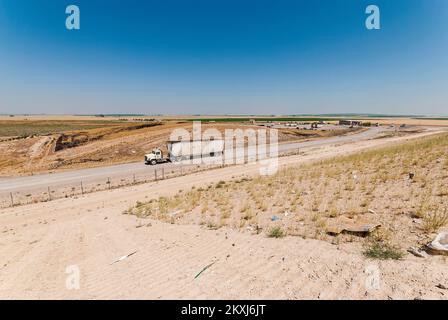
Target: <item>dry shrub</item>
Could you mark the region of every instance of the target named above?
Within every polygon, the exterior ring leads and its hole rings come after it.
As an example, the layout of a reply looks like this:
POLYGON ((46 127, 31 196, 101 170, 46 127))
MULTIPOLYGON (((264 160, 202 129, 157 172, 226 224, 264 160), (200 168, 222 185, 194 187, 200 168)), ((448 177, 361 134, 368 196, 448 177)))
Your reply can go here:
POLYGON ((391 232, 383 230, 377 230, 369 237, 365 245, 363 253, 366 257, 374 259, 386 260, 390 259, 395 260, 399 260, 403 258, 404 254, 399 247, 391 243, 391 232))
POLYGON ((423 217, 423 227, 424 231, 428 233, 437 232, 440 228, 445 226, 448 222, 448 208, 445 208, 442 212, 441 210, 437 210, 430 212, 426 213, 423 217))

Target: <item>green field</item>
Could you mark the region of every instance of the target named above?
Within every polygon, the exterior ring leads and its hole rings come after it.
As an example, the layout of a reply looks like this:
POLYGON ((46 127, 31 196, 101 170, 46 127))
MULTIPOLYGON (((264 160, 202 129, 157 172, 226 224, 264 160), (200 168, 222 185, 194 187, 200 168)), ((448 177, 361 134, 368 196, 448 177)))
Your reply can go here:
POLYGON ((0 137, 13 136, 17 136, 24 137, 34 135, 42 135, 67 131, 78 130, 82 130, 105 127, 115 125, 120 122, 112 121, 62 121, 54 120, 44 121, 46 120, 38 121, 19 120, 15 121, 0 121, 0 137))

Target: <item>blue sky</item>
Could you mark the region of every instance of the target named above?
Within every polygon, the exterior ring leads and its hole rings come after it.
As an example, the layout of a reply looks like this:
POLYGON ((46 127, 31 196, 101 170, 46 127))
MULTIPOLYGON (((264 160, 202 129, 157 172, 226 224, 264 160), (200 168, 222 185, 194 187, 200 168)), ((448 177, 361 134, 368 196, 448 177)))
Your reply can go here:
POLYGON ((226 0, 131 0, 127 1, 69 0, 42 0, 38 1, 0 0, 0 113, 59 113, 242 114, 369 113, 448 115, 448 0, 310 0, 306 1, 226 0), (65 28, 65 7, 71 4, 79 5, 81 13, 81 30, 69 31, 65 28), (364 9, 370 4, 376 4, 381 9, 381 30, 366 30, 364 9))

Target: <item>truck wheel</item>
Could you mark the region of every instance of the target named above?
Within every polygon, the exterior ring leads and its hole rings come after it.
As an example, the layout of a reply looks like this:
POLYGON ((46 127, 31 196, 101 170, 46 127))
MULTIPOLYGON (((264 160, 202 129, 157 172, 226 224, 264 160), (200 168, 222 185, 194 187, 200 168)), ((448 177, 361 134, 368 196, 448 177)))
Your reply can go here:
POLYGON ((151 166, 152 165, 156 165, 157 163, 157 161, 153 159, 153 160, 150 161, 151 166))

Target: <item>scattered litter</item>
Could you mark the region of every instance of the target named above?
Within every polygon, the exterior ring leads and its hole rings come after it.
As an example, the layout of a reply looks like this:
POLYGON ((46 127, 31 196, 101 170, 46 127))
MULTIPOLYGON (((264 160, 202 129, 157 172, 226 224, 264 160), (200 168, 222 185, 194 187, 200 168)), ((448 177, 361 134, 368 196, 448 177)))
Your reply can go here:
POLYGON ((331 224, 327 225, 326 232, 331 235, 337 235, 343 233, 352 234, 358 236, 362 236, 362 237, 366 236, 372 232, 380 226, 380 224, 370 222, 361 220, 354 221, 345 217, 341 217, 331 224))
POLYGON ((413 172, 410 172, 409 175, 409 179, 412 180, 414 179, 415 175, 413 172))
POLYGON ((180 213, 182 210, 177 210, 177 211, 169 213, 170 216, 173 217, 180 213))
POLYGON ((448 287, 442 284, 439 284, 435 286, 438 288, 444 290, 448 290, 448 287))
POLYGON ((376 212, 374 210, 370 209, 367 211, 372 214, 376 214, 376 212))
POLYGON ((281 219, 279 217, 274 215, 274 216, 271 217, 271 221, 277 221, 281 219))
POLYGON ((135 254, 136 253, 138 252, 136 251, 135 251, 131 253, 123 256, 119 258, 113 262, 112 261, 111 265, 115 263, 119 262, 126 259, 131 256, 135 254))
POLYGON ((412 222, 417 224, 421 224, 421 220, 419 219, 415 219, 415 217, 412 221, 412 222))
POLYGON ((287 211, 284 213, 285 217, 289 217, 287 216, 291 213, 287 211))
POLYGON ((448 255, 448 232, 441 232, 443 233, 439 233, 433 241, 427 245, 428 253, 438 255, 448 255))
POLYGON ((417 257, 423 258, 427 258, 428 256, 428 255, 425 251, 418 249, 414 247, 410 247, 407 251, 417 257))
POLYGON ((203 268, 194 278, 195 279, 197 278, 205 271, 217 262, 219 260, 217 260, 213 262, 203 268))

